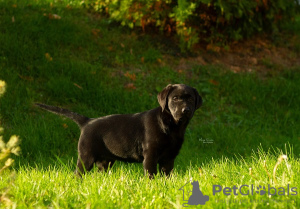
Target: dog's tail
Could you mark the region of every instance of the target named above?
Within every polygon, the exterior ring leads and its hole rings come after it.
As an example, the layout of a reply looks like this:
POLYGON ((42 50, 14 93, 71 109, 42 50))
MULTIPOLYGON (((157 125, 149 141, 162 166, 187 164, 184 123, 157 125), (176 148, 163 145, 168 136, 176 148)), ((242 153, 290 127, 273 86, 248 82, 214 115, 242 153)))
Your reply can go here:
POLYGON ((44 104, 39 103, 35 103, 35 105, 43 109, 53 113, 67 117, 71 119, 78 124, 79 127, 81 128, 87 124, 90 120, 90 118, 86 117, 76 113, 69 111, 69 110, 57 107, 44 104))

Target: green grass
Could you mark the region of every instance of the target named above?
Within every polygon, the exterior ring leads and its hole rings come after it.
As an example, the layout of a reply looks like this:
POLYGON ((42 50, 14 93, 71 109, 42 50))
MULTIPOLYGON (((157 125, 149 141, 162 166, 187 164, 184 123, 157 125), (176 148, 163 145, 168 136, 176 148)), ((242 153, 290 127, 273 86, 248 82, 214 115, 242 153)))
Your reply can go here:
MULTIPOLYGON (((213 184, 229 187, 245 185, 284 187, 288 184, 299 189, 300 125, 300 67, 269 73, 263 77, 255 72, 235 74, 219 66, 207 65, 195 65, 181 73, 172 69, 180 62, 176 46, 172 46, 155 35, 147 35, 121 27, 107 19, 82 8, 79 1, 61 1, 49 4, 53 1, 0 1, 0 79, 7 81, 7 91, 0 101, 1 126, 5 128, 4 139, 16 133, 22 140, 22 155, 16 159, 14 180, 8 173, 0 176, 0 192, 8 185, 10 198, 18 208, 181 208, 183 203, 181 187, 192 179, 199 181, 202 192, 211 198, 202 208, 300 208, 299 194, 295 196, 289 195, 261 196, 256 194, 247 196, 237 195, 212 194, 213 184), (95 169, 81 180, 75 177, 73 173, 77 156, 77 143, 79 131, 76 125, 71 121, 37 109, 32 105, 35 101, 64 107, 93 118, 115 113, 133 113, 147 110, 159 106, 155 95, 169 83, 185 83, 198 89, 204 100, 203 106, 197 111, 186 132, 185 142, 176 161, 173 175, 169 178, 158 176, 151 181, 144 177, 141 164, 116 163, 108 173, 98 173, 95 169), (278 158, 283 154, 288 156, 287 162, 283 161, 276 169, 276 182, 274 181, 273 170, 278 158), (49 19, 49 13, 59 15, 62 19, 49 19), (213 143, 202 143, 206 139, 212 140, 213 143), (129 75, 135 75, 137 79, 130 79, 129 75), (133 85, 135 89, 125 88, 133 85)), ((192 190, 189 184, 187 190, 192 190)))
MULTIPOLYGON (((299 161, 290 155, 287 163, 283 162, 278 166, 276 174, 276 184, 270 179, 264 166, 264 160, 271 177, 273 168, 276 161, 276 157, 261 150, 253 154, 252 158, 246 159, 239 157, 235 159, 229 159, 224 157, 216 160, 212 159, 201 164, 201 173, 195 165, 184 165, 185 169, 183 169, 178 165, 170 178, 166 178, 158 175, 154 180, 150 180, 143 175, 142 168, 133 164, 123 164, 119 163, 106 173, 100 173, 94 170, 81 180, 74 177, 72 170, 68 165, 57 165, 39 169, 26 166, 21 166, 18 171, 10 192, 15 196, 11 199, 16 202, 18 208, 30 208, 40 206, 48 207, 73 208, 84 208, 86 207, 97 208, 180 208, 185 201, 182 200, 182 191, 178 190, 191 180, 198 180, 203 194, 209 195, 210 199, 206 204, 205 208, 242 208, 255 207, 262 208, 266 206, 272 208, 295 208, 299 207, 299 201, 298 196, 286 195, 262 195, 262 196, 255 194, 256 190, 255 188, 254 195, 242 196, 238 191, 238 195, 234 195, 226 196, 220 193, 213 195, 212 190, 212 185, 221 185, 223 188, 227 186, 229 187, 247 185, 251 188, 252 183, 255 187, 260 185, 286 189, 288 184, 294 187, 299 187, 299 161), (249 174, 249 168, 252 168, 252 175, 249 174)), ((7 178, 4 177, 0 186, 4 187, 7 178)), ((187 192, 193 190, 188 184, 185 188, 187 192)), ((188 199, 189 195, 185 195, 185 199, 188 199)), ((247 189, 242 191, 247 194, 247 189)), ((274 194, 274 189, 269 192, 274 194)))

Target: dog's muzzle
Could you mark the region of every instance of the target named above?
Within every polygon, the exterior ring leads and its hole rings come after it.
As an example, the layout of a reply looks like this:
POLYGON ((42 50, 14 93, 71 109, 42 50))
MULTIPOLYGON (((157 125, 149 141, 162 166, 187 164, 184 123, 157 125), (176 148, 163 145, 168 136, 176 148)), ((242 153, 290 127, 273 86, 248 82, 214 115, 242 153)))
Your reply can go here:
POLYGON ((178 117, 174 118, 177 123, 179 122, 183 122, 188 120, 192 118, 193 115, 191 109, 189 107, 186 107, 182 108, 181 112, 180 112, 177 114, 175 115, 178 117))

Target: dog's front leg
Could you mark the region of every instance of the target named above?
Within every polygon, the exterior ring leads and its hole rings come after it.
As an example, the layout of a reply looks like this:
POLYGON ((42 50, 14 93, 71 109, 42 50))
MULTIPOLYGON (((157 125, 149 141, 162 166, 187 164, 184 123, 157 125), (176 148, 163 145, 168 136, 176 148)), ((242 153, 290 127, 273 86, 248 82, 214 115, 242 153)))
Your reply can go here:
POLYGON ((148 175, 150 179, 153 179, 154 176, 157 172, 157 163, 156 156, 155 158, 152 154, 152 156, 148 154, 144 158, 143 164, 144 170, 145 175, 148 175))
POLYGON ((173 169, 174 165, 174 159, 170 160, 166 160, 159 162, 159 168, 160 172, 168 176, 173 169))

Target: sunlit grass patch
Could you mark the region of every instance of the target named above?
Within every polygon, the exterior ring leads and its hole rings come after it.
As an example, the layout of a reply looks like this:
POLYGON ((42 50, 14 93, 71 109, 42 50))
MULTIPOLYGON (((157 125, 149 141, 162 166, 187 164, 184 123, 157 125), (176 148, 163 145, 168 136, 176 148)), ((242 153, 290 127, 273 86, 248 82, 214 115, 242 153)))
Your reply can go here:
MULTIPOLYGON (((132 207, 157 208, 181 208, 182 204, 187 203, 183 199, 182 193, 179 189, 187 183, 193 181, 198 181, 201 189, 202 193, 209 196, 209 201, 204 205, 208 208, 222 208, 225 204, 229 207, 234 208, 245 207, 248 205, 261 208, 273 207, 280 207, 289 202, 289 207, 296 207, 300 205, 297 201, 297 196, 290 190, 290 195, 287 195, 287 186, 292 187, 299 187, 299 161, 293 158, 289 153, 285 153, 284 158, 286 161, 278 164, 277 158, 283 156, 281 150, 274 153, 263 151, 260 147, 258 151, 253 151, 251 157, 244 159, 239 157, 235 158, 212 159, 200 166, 191 166, 185 171, 176 168, 170 177, 159 176, 151 180, 144 176, 142 168, 136 164, 129 164, 119 163, 105 173, 99 172, 95 169, 86 175, 81 179, 76 177, 73 173, 71 168, 67 166, 51 166, 47 168, 32 168, 25 166, 19 168, 12 192, 18 206, 35 207, 42 206, 51 207, 78 208, 86 207, 97 208, 101 207, 110 208, 128 208, 132 207), (235 186, 239 188, 243 185, 248 185, 241 190, 243 194, 250 193, 242 196, 239 189, 236 196, 232 191, 230 196, 223 195, 222 191, 213 196, 213 185, 219 185, 224 189, 226 186, 231 188, 235 186), (257 193, 259 185, 265 188, 266 194, 261 195, 257 193), (268 174, 272 172, 273 168, 276 168, 276 181, 274 181, 273 176, 268 174), (285 188, 285 195, 278 194, 278 188, 285 188), (268 191, 268 187, 277 189, 277 193, 273 190, 268 191), (254 189, 254 194, 251 194, 251 188, 252 184, 254 189)), ((191 186, 187 185, 185 200, 191 195, 191 186)))

